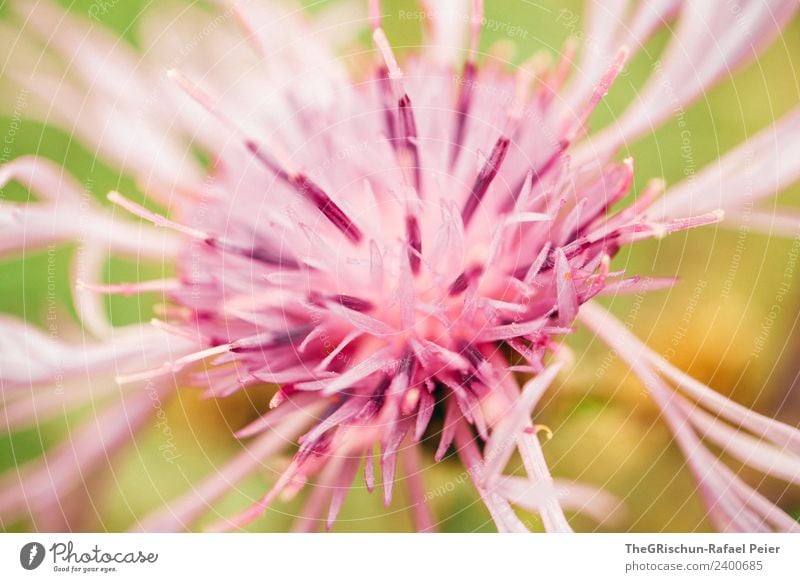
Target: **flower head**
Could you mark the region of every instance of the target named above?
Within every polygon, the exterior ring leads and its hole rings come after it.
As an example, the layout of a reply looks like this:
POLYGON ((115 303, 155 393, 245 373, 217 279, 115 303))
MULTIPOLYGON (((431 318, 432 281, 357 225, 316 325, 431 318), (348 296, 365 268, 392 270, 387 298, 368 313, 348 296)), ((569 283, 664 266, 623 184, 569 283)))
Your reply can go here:
MULTIPOLYGON (((765 473, 800 483, 800 432, 740 407, 693 380, 645 347, 591 299, 601 295, 641 292, 672 286, 676 280, 615 271, 611 261, 624 245, 718 222, 747 199, 768 196, 797 176, 800 166, 767 147, 777 137, 796 141, 797 112, 749 143, 768 178, 754 188, 736 190, 737 151, 697 178, 664 193, 664 183, 654 179, 629 205, 634 161, 612 159, 619 147, 669 117, 675 104, 663 99, 665 79, 678 106, 692 101, 722 73, 746 61, 794 12, 794 2, 742 1, 725 17, 704 22, 719 51, 694 71, 685 68, 705 52, 694 35, 701 8, 682 1, 643 2, 628 13, 594 5, 589 22, 600 46, 587 46, 576 72, 572 43, 557 63, 538 54, 513 71, 478 53, 482 1, 457 10, 431 9, 430 39, 423 52, 398 60, 381 26, 381 7, 371 1, 368 17, 375 49, 355 70, 347 70, 305 17, 244 4, 227 8, 217 26, 236 21, 247 46, 220 35, 198 40, 220 59, 204 69, 167 60, 162 102, 147 96, 152 74, 119 46, 60 13, 39 7, 25 14, 37 32, 53 28, 52 48, 71 60, 75 85, 87 84, 89 104, 59 85, 51 96, 53 77, 37 73, 19 81, 56 104, 59 117, 104 155, 128 169, 167 210, 156 212, 115 191, 108 200, 151 225, 131 223, 94 206, 80 211, 89 228, 74 224, 81 190, 48 161, 20 158, 1 168, 3 181, 19 180, 45 199, 33 205, 5 207, 12 228, 0 237, 1 248, 12 249, 78 238, 86 252, 76 275, 76 302, 88 329, 102 339, 88 346, 70 347, 15 321, 3 323, 26 339, 5 345, 0 375, 10 429, 32 423, 61 405, 44 387, 80 372, 109 372, 122 397, 64 446, 9 480, 0 497, 0 516, 15 516, 23 499, 35 515, 60 502, 65 488, 52 486, 53 465, 59 480, 73 486, 151 412, 152 393, 165 398, 180 383, 221 399, 247 387, 278 386, 268 411, 236 433, 249 448, 189 493, 138 525, 144 529, 183 529, 262 460, 297 441, 293 460, 260 501, 216 527, 237 528, 260 516, 279 495, 292 495, 309 484, 316 488, 297 527, 313 528, 321 517, 330 527, 360 469, 370 490, 374 487, 377 455, 385 503, 391 504, 398 458, 404 460, 419 529, 434 528, 418 483, 421 443, 438 437, 435 459, 458 455, 500 532, 526 530, 513 505, 539 513, 547 530, 569 531, 564 507, 591 512, 616 504, 605 492, 570 483, 554 484, 543 455, 533 418, 537 403, 569 360, 563 340, 582 322, 609 344, 644 382, 688 459, 714 523, 724 530, 797 529, 796 522, 760 495, 704 447, 700 435, 765 473), (661 72, 620 119, 594 138, 587 138, 587 121, 625 65, 628 50, 640 47, 665 21, 678 23, 661 72), (174 278, 135 284, 99 284, 92 267, 108 250, 144 257, 171 257, 178 273, 174 278), (160 292, 168 300, 157 321, 127 329, 109 328, 98 302, 103 294, 160 292), (525 477, 503 473, 515 452, 521 456, 525 477), (187 154, 192 142, 210 159, 205 168, 187 154), (749 28, 747 34, 727 31, 738 14, 749 28), (714 199, 713 181, 723 174, 724 195, 714 199), (102 134, 91 134, 99 116, 106 122, 102 134), (469 34, 463 45, 453 35, 462 28, 469 34), (441 416, 442 430, 431 429, 434 415, 441 416), (147 117, 124 116, 143 107, 147 117)), ((70 385, 76 404, 96 397, 70 385)), ((363 23, 340 13, 338 22, 363 23)))

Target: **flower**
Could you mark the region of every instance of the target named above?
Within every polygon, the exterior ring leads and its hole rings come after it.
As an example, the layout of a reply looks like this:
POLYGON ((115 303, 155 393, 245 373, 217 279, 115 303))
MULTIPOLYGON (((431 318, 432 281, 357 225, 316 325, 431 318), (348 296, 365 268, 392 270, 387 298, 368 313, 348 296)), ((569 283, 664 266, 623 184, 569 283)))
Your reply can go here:
MULTIPOLYGON (((134 176, 163 213, 111 191, 109 201, 148 224, 135 223, 83 199, 80 186, 44 158, 18 158, 1 167, 0 182, 19 181, 42 199, 38 203, 4 203, 0 249, 15 251, 75 240, 82 246, 74 275, 76 309, 95 340, 73 345, 9 317, 2 321, 0 377, 7 430, 33 426, 59 412, 109 395, 117 398, 40 459, 3 478, 0 511, 4 523, 30 515, 47 525, 68 496, 148 419, 157 402, 185 386, 201 387, 209 397, 224 398, 246 387, 279 385, 268 411, 236 433, 248 443, 243 453, 135 526, 145 530, 183 530, 265 459, 297 441, 294 459, 261 499, 211 529, 243 528, 277 499, 314 484, 298 530, 333 523, 360 468, 372 491, 377 450, 385 504, 391 504, 398 460, 403 460, 418 529, 434 529, 420 479, 421 441, 432 438, 431 419, 443 416, 436 461, 455 449, 499 531, 527 531, 514 506, 538 513, 548 531, 570 531, 565 507, 597 516, 618 503, 607 493, 582 484, 555 481, 548 469, 532 416, 541 397, 570 360, 561 339, 583 325, 608 344, 643 382, 685 455, 715 527, 731 531, 798 530, 796 521, 746 483, 703 444, 703 438, 762 474, 800 485, 800 430, 750 411, 699 383, 649 349, 592 298, 670 287, 675 278, 648 278, 612 270, 612 259, 625 245, 727 220, 734 225, 744 203, 769 197, 799 176, 800 108, 683 184, 668 188, 656 179, 627 206, 616 208, 631 191, 634 160, 614 161, 620 147, 663 122, 774 38, 796 10, 795 1, 738 0, 723 7, 677 0, 590 4, 588 42, 576 67, 574 43, 569 42, 557 64, 538 54, 514 71, 478 54, 483 2, 473 0, 471 7, 428 1, 429 38, 421 52, 399 64, 383 30, 379 2, 370 2, 368 17, 376 50, 349 71, 338 58, 334 45, 366 22, 345 3, 315 18, 250 2, 231 5, 181 45, 180 32, 191 16, 172 20, 156 42, 178 42, 182 57, 196 50, 201 58, 172 60, 158 43, 143 61, 113 38, 52 7, 14 5, 46 49, 25 49, 44 63, 12 77, 48 106, 41 113, 134 176), (654 76, 620 118, 596 135, 587 138, 587 121, 625 65, 628 53, 672 21, 676 30, 654 76), (174 262, 177 277, 135 284, 100 284, 98 268, 109 252, 174 262), (112 328, 103 313, 103 294, 161 293, 168 303, 152 323, 112 328), (525 476, 504 474, 515 452, 522 458, 525 476), (101 394, 80 380, 107 378, 101 394), (245 43, 230 35, 234 20, 245 43)), ((785 219, 786 232, 799 227, 796 218, 785 219)))

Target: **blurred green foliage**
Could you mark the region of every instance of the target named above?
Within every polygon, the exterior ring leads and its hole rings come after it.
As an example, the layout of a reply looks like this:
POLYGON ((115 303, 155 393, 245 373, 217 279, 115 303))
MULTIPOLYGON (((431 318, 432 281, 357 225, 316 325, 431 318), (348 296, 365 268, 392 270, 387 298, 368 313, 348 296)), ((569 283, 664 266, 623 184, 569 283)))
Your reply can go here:
MULTIPOLYGON (((799 410, 778 410, 797 371, 796 321, 791 316, 778 321, 762 356, 754 361, 739 357, 753 348, 753 335, 771 304, 785 265, 789 241, 748 234, 739 269, 730 294, 722 294, 739 234, 733 230, 703 229, 640 244, 622 251, 614 266, 645 275, 679 275, 683 283, 672 290, 647 295, 639 304, 633 297, 620 297, 609 305, 623 320, 636 313, 633 329, 654 348, 664 351, 679 334, 681 345, 673 361, 703 381, 743 403, 797 422, 799 410), (680 329, 680 320, 699 284, 703 287, 688 330, 680 329)), ((567 380, 553 390, 536 420, 552 427, 556 436, 544 446, 554 474, 603 486, 623 497, 630 513, 622 528, 637 531, 679 531, 708 529, 691 480, 652 404, 618 362, 600 379, 594 374, 606 351, 583 332, 566 342, 576 351, 576 363, 567 380)), ((153 427, 141 434, 104 481, 109 493, 94 500, 99 513, 96 527, 114 531, 127 527, 135 517, 185 490, 188 484, 215 469, 240 447, 230 432, 263 407, 263 397, 236 396, 223 401, 202 400, 194 391, 184 391, 166 408, 182 454, 181 463, 166 464, 158 450, 160 434, 153 427)), ((800 56, 800 22, 793 22, 780 41, 733 79, 724 81, 684 112, 698 169, 800 103, 797 73, 800 56)), ((48 261, 56 267, 58 310, 75 317, 66 283, 71 249, 65 247, 51 256, 42 253, 0 262, 0 310, 41 325, 48 296, 48 261)), ((581 14, 581 1, 515 1, 487 3, 487 19, 522 27, 526 34, 509 38, 504 28, 484 32, 480 47, 485 50, 498 41, 516 45, 515 63, 541 49, 556 55, 571 30, 554 22, 560 10, 581 14)), ((66 133, 25 119, 12 148, 14 156, 35 153, 62 163, 102 204, 109 189, 136 192, 135 182, 102 162, 66 133)), ((431 467, 424 477, 429 491, 446 491, 433 500, 444 531, 492 531, 490 521, 456 461, 447 461, 431 467)), ((671 184, 682 179, 685 164, 680 155, 681 133, 673 121, 623 152, 636 158, 636 192, 652 177, 662 176, 671 184)), ((368 495, 358 478, 334 531, 404 531, 412 528, 401 496, 387 511, 379 494, 368 495)), ((590 121, 595 128, 609 123, 636 94, 671 34, 664 29, 635 57, 590 121)), ((64 433, 72 419, 0 439, 0 471, 34 457, 64 433)), ((402 10, 416 10, 414 2, 384 1, 387 34, 402 55, 421 41, 419 22, 395 17, 402 10)), ((139 45, 136 29, 139 14, 156 6, 155 0, 119 1, 101 17, 103 23, 133 45, 139 45)), ((222 515, 236 510, 263 493, 265 485, 288 460, 286 456, 232 493, 218 508, 222 515)), ((115 325, 150 319, 153 299, 116 297, 108 300, 108 312, 115 325)), ((131 281, 166 276, 169 266, 135 264, 116 259, 108 262, 106 277, 108 281, 131 281)), ((285 531, 303 498, 278 504, 251 528, 260 531, 285 531)), ((74 13, 86 15, 96 0, 60 1, 74 13)), ((2 192, 6 199, 24 200, 29 194, 13 184, 2 192)), ((780 201, 795 205, 800 199, 800 190, 794 187, 780 201)), ((784 497, 783 506, 800 513, 800 497, 784 497)), ((798 294, 793 288, 789 307, 785 313, 797 313, 798 294)), ((595 530, 596 524, 576 517, 577 528, 595 530)), ((7 133, 13 119, 0 116, 0 132, 7 133)), ((0 2, 0 18, 8 18, 8 6, 0 2)), ((765 491, 781 494, 775 484, 765 483, 765 491)), ((319 9, 319 2, 305 1, 311 10, 319 9)))

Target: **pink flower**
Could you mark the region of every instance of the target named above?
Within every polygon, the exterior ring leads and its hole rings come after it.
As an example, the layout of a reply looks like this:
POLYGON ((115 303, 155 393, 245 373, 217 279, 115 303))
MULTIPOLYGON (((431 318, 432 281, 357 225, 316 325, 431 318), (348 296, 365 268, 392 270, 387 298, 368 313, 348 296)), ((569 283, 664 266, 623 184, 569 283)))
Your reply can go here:
MULTIPOLYGON (((355 478, 364 478, 370 491, 380 471, 385 503, 391 505, 398 461, 402 464, 418 530, 434 529, 420 474, 421 441, 437 436, 429 424, 438 411, 444 418, 435 459, 458 455, 500 532, 527 531, 514 507, 539 513, 547 531, 571 531, 564 508, 601 518, 619 503, 607 491, 551 478, 532 418, 542 396, 569 361, 561 340, 584 324, 618 353, 643 382, 686 456, 714 524, 725 531, 798 530, 798 523, 746 483, 703 445, 703 438, 762 474, 800 485, 800 431, 741 407, 693 379, 649 350, 592 298, 671 287, 674 278, 646 278, 612 270, 610 261, 624 245, 722 221, 734 225, 743 205, 769 197, 800 176, 800 108, 683 184, 670 187, 655 179, 628 207, 616 207, 631 191, 633 160, 613 161, 620 146, 656 128, 775 38, 796 9, 796 1, 740 0, 728 3, 661 1, 590 3, 586 46, 577 65, 572 43, 557 64, 538 54, 514 72, 477 52, 483 3, 427 1, 425 48, 399 63, 381 27, 381 6, 372 1, 368 17, 376 50, 348 70, 335 50, 368 22, 348 4, 336 4, 314 17, 248 2, 225 9, 206 23, 194 9, 146 23, 152 48, 143 60, 118 40, 52 7, 14 5, 31 41, 46 41, 46 49, 16 46, 20 66, 9 74, 36 97, 42 119, 60 126, 136 178, 140 187, 166 211, 154 213, 119 192, 107 197, 121 209, 111 212, 85 200, 80 185, 43 158, 18 158, 0 168, 0 185, 17 180, 40 198, 29 204, 2 202, 0 249, 12 253, 75 240, 81 245, 74 274, 76 309, 92 339, 73 345, 9 317, 0 322, 0 382, 6 431, 32 427, 71 407, 97 402, 94 416, 41 458, 2 478, 0 505, 2 523, 30 517, 38 529, 71 527, 64 503, 154 413, 153 401, 196 386, 221 399, 247 386, 280 385, 269 411, 236 433, 246 444, 243 453, 135 526, 147 530, 184 530, 269 457, 296 444, 293 461, 259 501, 215 527, 235 530, 261 515, 277 497, 314 487, 297 529, 333 523, 355 478), (668 22, 676 28, 658 70, 621 117, 597 135, 586 137, 586 121, 623 68, 628 55, 668 22), (126 285, 100 285, 99 268, 109 253, 174 262, 176 278, 126 285), (168 304, 151 324, 112 328, 103 313, 103 294, 161 293, 168 304), (526 476, 504 474, 514 453, 521 456, 526 476), (204 165, 191 152, 195 147, 211 161, 204 165)), ((782 232, 798 229, 797 217, 775 217, 782 232)), ((756 224, 771 226, 768 213, 755 210, 756 224)))

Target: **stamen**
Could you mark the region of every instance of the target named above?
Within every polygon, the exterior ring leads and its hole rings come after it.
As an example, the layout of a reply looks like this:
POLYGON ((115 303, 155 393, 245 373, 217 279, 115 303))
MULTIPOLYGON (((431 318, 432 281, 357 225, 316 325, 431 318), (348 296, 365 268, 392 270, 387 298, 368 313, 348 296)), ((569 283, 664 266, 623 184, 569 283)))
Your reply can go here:
POLYGON ((371 28, 375 31, 381 28, 382 21, 381 4, 380 0, 369 0, 368 5, 368 14, 371 28))
POLYGON ((387 109, 387 126, 388 136, 400 159, 400 163, 407 173, 411 174, 411 183, 420 197, 422 196, 421 187, 421 172, 417 142, 417 129, 411 101, 407 93, 402 89, 402 79, 403 75, 383 29, 377 26, 373 33, 373 39, 383 58, 389 81, 381 84, 384 95, 384 102, 387 109), (397 125, 391 115, 391 104, 393 97, 397 103, 397 125))
POLYGON ((150 321, 150 325, 167 332, 193 341, 197 341, 197 334, 194 330, 171 324, 160 319, 152 318, 150 321))
POLYGON ((537 424, 530 427, 526 427, 523 431, 527 434, 532 434, 536 435, 541 432, 545 432, 545 436, 548 441, 553 438, 553 431, 546 425, 541 424, 537 424))
POLYGON ((455 119, 452 133, 449 166, 452 171, 460 155, 469 111, 472 99, 472 90, 476 75, 476 59, 479 46, 480 35, 483 19, 483 0, 473 0, 470 28, 470 52, 464 66, 457 99, 455 119))
POLYGON ((182 368, 189 364, 205 359, 211 356, 222 354, 231 351, 231 344, 224 344, 212 347, 184 356, 157 368, 125 375, 120 375, 115 378, 118 385, 123 385, 140 381, 149 380, 166 374, 179 372, 182 368))
POLYGON ((376 28, 372 36, 383 58, 389 78, 388 85, 384 85, 384 101, 391 103, 393 96, 397 101, 397 124, 392 120, 386 121, 389 129, 389 138, 398 155, 401 165, 412 175, 411 182, 420 197, 422 194, 422 179, 419 161, 419 151, 417 147, 417 124, 414 118, 414 110, 411 105, 411 100, 406 92, 402 88, 403 72, 398 64, 385 33, 382 28, 376 28))
POLYGON ((111 202, 122 207, 130 213, 145 219, 157 226, 171 229, 196 239, 205 240, 209 235, 199 230, 180 224, 149 210, 138 204, 126 198, 118 192, 112 191, 107 194, 107 199, 111 202))
POLYGON ((483 22, 484 10, 484 5, 483 0, 473 0, 472 5, 470 24, 470 58, 473 62, 479 48, 480 34, 483 22))
POLYGON ((148 292, 166 292, 176 290, 180 288, 180 284, 178 280, 174 279, 165 279, 146 281, 138 283, 95 284, 78 279, 75 284, 76 290, 86 290, 101 294, 109 294, 130 295, 148 292))
POLYGON ((327 369, 327 368, 340 353, 353 341, 362 335, 363 335, 363 332, 356 330, 352 331, 340 341, 338 345, 315 367, 314 372, 318 373, 327 369))
MULTIPOLYGON (((561 140, 552 155, 538 168, 534 168, 531 182, 529 192, 534 186, 538 184, 541 179, 548 174, 555 164, 562 156, 571 143, 567 140, 561 140)), ((518 183, 516 187, 511 190, 512 197, 522 193, 525 188, 525 182, 528 176, 518 183)))
POLYGON ((419 152, 417 144, 417 130, 412 105, 410 99, 407 94, 403 94, 398 103, 398 114, 400 134, 397 147, 403 166, 407 173, 411 173, 412 177, 412 183, 418 195, 422 198, 421 181, 421 172, 419 156, 419 152))
POLYGON ((313 203, 333 225, 343 232, 348 239, 357 244, 362 238, 361 232, 343 210, 318 186, 303 174, 298 174, 292 177, 291 182, 301 194, 313 203))
POLYGON ((244 139, 244 146, 255 158, 282 180, 289 181, 293 173, 291 164, 287 156, 279 154, 275 159, 268 155, 259 144, 252 140, 248 139, 244 139))
POLYGON ((244 33, 245 38, 256 51, 256 52, 262 59, 266 58, 268 53, 264 45, 253 27, 239 2, 234 2, 231 7, 237 23, 244 33))
POLYGON ((287 256, 283 253, 276 252, 270 249, 263 247, 245 247, 226 239, 209 237, 205 241, 206 244, 213 248, 224 252, 228 252, 270 265, 293 269, 299 269, 299 264, 295 260, 287 256))
POLYGON ((586 122, 598 104, 607 93, 624 66, 628 56, 628 49, 624 47, 618 51, 614 61, 598 83, 589 101, 584 108, 577 123, 568 134, 567 140, 571 141, 575 138, 580 130, 584 127, 586 122))
POLYGON ((465 63, 458 94, 455 117, 451 140, 451 144, 450 159, 449 163, 451 171, 454 168, 463 147, 463 140, 472 99, 472 91, 475 80, 476 72, 476 66, 473 60, 471 59, 465 63))
POLYGON ((472 188, 469 196, 462 210, 462 220, 465 227, 467 226, 482 200, 492 182, 498 173, 508 151, 510 141, 508 137, 504 135, 498 139, 489 157, 477 176, 472 188))
POLYGON ((569 37, 565 42, 561 51, 561 56, 557 64, 554 72, 550 77, 546 86, 548 102, 553 99, 564 84, 574 66, 575 57, 579 47, 579 43, 577 39, 573 37, 569 37))
POLYGON ((410 214, 406 216, 406 233, 409 246, 408 257, 412 273, 417 274, 420 268, 421 260, 420 256, 422 247, 421 235, 418 220, 410 214))
POLYGON ((551 242, 547 241, 534 261, 529 268, 522 281, 527 285, 531 285, 535 277, 537 276, 544 266, 549 256, 551 246, 551 242))
POLYGON ((333 300, 348 309, 361 312, 365 312, 371 310, 374 306, 370 301, 349 295, 342 294, 333 296, 333 300))
POLYGON ((179 86, 191 97, 222 123, 225 128, 241 141, 248 151, 266 167, 297 190, 304 197, 316 205, 329 221, 346 235, 355 244, 361 240, 361 234, 359 230, 341 209, 329 197, 324 191, 307 177, 293 169, 289 158, 282 149, 277 146, 273 145, 268 153, 255 141, 249 138, 224 114, 215 107, 211 98, 177 71, 171 69, 167 76, 177 82, 179 86))
POLYGON ((523 116, 526 106, 529 102, 536 76, 534 72, 537 66, 537 60, 532 60, 524 62, 515 75, 515 88, 511 103, 507 113, 508 117, 509 127, 506 131, 507 135, 512 135, 512 128, 516 126, 523 116))
POLYGON ((389 74, 389 78, 393 81, 401 80, 402 76, 402 72, 400 68, 386 36, 382 28, 376 28, 373 32, 373 40, 376 46, 379 50, 383 58, 389 74))
POLYGON ((469 283, 469 280, 466 272, 462 272, 455 280, 451 285, 449 291, 449 296, 454 296, 459 294, 463 292, 467 287, 469 283))
POLYGON ((283 177, 290 173, 290 161, 279 148, 275 147, 270 148, 274 159, 269 155, 253 140, 248 138, 244 131, 239 128, 224 112, 217 108, 213 98, 181 73, 174 69, 169 69, 166 76, 176 83, 181 90, 216 119, 224 128, 241 142, 247 150, 272 171, 283 177))
POLYGON ((313 326, 307 325, 303 325, 281 332, 267 332, 238 339, 230 343, 229 347, 230 351, 236 353, 280 347, 290 345, 304 338, 313 330, 313 326))

